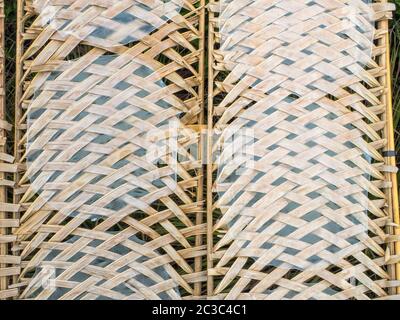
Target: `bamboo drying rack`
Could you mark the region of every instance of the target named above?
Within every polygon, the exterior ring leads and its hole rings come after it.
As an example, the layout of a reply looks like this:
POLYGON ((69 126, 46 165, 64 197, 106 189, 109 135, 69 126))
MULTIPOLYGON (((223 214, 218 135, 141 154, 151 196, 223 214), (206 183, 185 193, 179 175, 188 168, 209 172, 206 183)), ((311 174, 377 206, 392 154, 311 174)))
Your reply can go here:
MULTIPOLYGON (((346 255, 337 264, 314 270, 280 270, 276 265, 254 268, 254 261, 263 248, 249 252, 244 248, 235 248, 235 240, 244 237, 250 241, 256 236, 252 229, 246 234, 238 232, 233 239, 226 241, 226 236, 236 226, 219 223, 225 209, 218 208, 217 175, 220 168, 214 160, 214 128, 226 128, 223 117, 229 114, 229 106, 238 101, 250 107, 266 96, 250 87, 238 93, 236 83, 230 83, 226 58, 219 48, 222 39, 218 26, 220 0, 210 0, 208 7, 208 35, 206 35, 206 0, 182 0, 183 8, 181 15, 130 46, 120 44, 113 47, 105 47, 93 40, 77 42, 61 34, 33 24, 38 15, 31 0, 18 0, 16 91, 14 146, 14 157, 7 155, 5 135, 12 127, 6 122, 4 89, 0 93, 0 202, 5 209, 0 211, 0 299, 54 298, 50 292, 42 290, 37 297, 30 295, 42 263, 52 255, 50 263, 60 269, 53 285, 59 289, 56 299, 101 298, 122 299, 131 297, 150 299, 166 295, 188 299, 264 299, 285 298, 289 291, 294 299, 398 299, 400 295, 400 221, 393 125, 388 24, 390 16, 386 0, 374 0, 377 21, 373 53, 374 59, 366 74, 372 81, 368 88, 361 79, 358 84, 366 96, 356 97, 357 102, 371 98, 369 107, 373 120, 365 126, 373 131, 373 138, 369 145, 378 162, 365 168, 383 177, 372 179, 371 186, 376 197, 370 201, 371 210, 368 221, 368 237, 357 243, 360 248, 351 262, 346 255), (165 96, 172 92, 176 103, 185 109, 180 118, 181 123, 191 131, 187 139, 194 139, 197 146, 197 159, 183 162, 177 174, 179 190, 150 203, 144 217, 119 213, 124 217, 113 220, 110 216, 97 225, 80 225, 75 217, 59 218, 63 207, 38 206, 36 192, 31 188, 33 183, 28 174, 27 153, 28 109, 38 96, 36 84, 55 71, 62 73, 69 70, 65 63, 72 56, 76 59, 92 56, 123 56, 133 51, 164 79, 169 92, 163 91, 165 96), (159 282, 140 289, 139 295, 112 290, 117 284, 131 285, 130 280, 137 275, 123 268, 91 266, 92 257, 111 259, 110 265, 132 267, 125 260, 137 256, 138 249, 147 257, 142 265, 146 272, 157 267, 173 275, 173 279, 157 278, 159 282), (132 251, 125 254, 112 252, 112 244, 127 245, 132 251), (131 236, 139 233, 146 236, 147 243, 131 241, 131 236), (206 76, 208 80, 208 109, 205 115, 205 92, 206 76), (81 282, 74 280, 84 272, 85 280, 81 282), (9 190, 13 189, 13 202, 8 201, 9 190), (206 139, 201 132, 203 128, 207 130, 206 139), (95 246, 90 246, 90 241, 97 241, 95 246), (114 227, 112 235, 107 231, 114 227), (208 60, 205 55, 208 46, 208 60)), ((0 9, 1 48, 4 48, 4 8, 1 0, 0 9)), ((0 72, 0 85, 4 88, 4 73, 0 72)), ((2 54, 0 61, 3 72, 5 58, 2 54)), ((110 77, 118 72, 108 73, 103 70, 103 75, 110 77)), ((296 216, 291 223, 301 226, 296 216)), ((305 247, 298 240, 296 248, 305 247)), ((73 90, 73 83, 64 84, 73 90)), ((351 110, 358 120, 357 111, 351 110)), ((144 84, 152 88, 153 83, 144 84)))

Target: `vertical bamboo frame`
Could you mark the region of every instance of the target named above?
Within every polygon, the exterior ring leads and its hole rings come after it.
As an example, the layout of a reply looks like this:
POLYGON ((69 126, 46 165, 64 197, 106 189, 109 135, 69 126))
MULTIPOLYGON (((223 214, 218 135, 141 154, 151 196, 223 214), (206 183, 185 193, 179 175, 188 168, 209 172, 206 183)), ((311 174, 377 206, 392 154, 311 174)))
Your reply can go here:
POLYGON ((12 156, 8 154, 8 148, 7 137, 12 127, 7 121, 8 112, 5 97, 5 27, 4 0, 0 1, 0 209, 0 299, 7 299, 16 297, 18 290, 12 286, 12 278, 17 276, 20 270, 19 265, 19 257, 12 254, 12 244, 15 240, 15 235, 12 234, 12 228, 18 227, 18 220, 13 219, 13 214, 18 211, 18 207, 9 201, 9 193, 14 185, 10 176, 15 172, 15 165, 12 164, 14 160, 12 156))
MULTIPOLYGON (((213 228, 214 224, 213 211, 213 195, 212 191, 213 183, 213 175, 214 169, 212 149, 213 141, 213 123, 214 101, 214 70, 213 66, 214 56, 213 58, 214 50, 214 26, 213 15, 209 7, 208 36, 208 64, 207 68, 208 72, 208 87, 207 106, 208 104, 207 113, 207 122, 208 126, 207 131, 207 186, 206 194, 207 208, 207 270, 211 270, 213 267, 213 258, 212 256, 214 244, 213 228)), ((207 281, 207 296, 212 299, 214 287, 213 275, 208 272, 207 281)), ((210 1, 208 6, 213 5, 213 1, 210 1)))

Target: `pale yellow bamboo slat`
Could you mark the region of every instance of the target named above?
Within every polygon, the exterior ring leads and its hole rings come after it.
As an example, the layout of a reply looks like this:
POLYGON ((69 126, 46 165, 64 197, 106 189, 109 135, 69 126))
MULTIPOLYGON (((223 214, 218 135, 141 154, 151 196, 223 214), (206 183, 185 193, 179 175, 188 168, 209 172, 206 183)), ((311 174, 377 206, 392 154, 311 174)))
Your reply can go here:
MULTIPOLYGON (((280 1, 268 4, 262 1, 220 1, 210 2, 210 56, 209 89, 212 94, 209 98, 209 120, 219 132, 234 132, 254 122, 254 146, 255 164, 244 166, 244 173, 229 177, 238 165, 232 162, 231 167, 215 163, 208 164, 208 177, 214 181, 208 183, 208 241, 218 236, 218 241, 208 245, 209 296, 230 299, 369 299, 390 297, 398 279, 394 268, 398 261, 398 238, 391 235, 398 224, 396 170, 393 156, 385 159, 385 151, 393 151, 393 131, 390 102, 390 77, 386 60, 389 55, 388 24, 393 7, 385 1, 375 1, 364 10, 371 10, 370 18, 377 23, 373 41, 372 57, 365 64, 365 70, 354 73, 353 62, 340 66, 340 54, 351 47, 350 41, 362 41, 355 30, 346 46, 341 46, 338 41, 346 14, 347 1, 324 2, 280 1), (348 217, 362 208, 366 208, 360 217, 365 223, 349 222, 348 217), (220 28, 224 22, 231 33, 227 35, 220 28), (366 153, 374 160, 367 162, 361 156, 366 153), (353 75, 341 73, 346 67, 353 71, 353 75), (337 231, 328 226, 332 223, 341 226, 337 231), (298 20, 289 33, 287 26, 298 20), (319 212, 319 218, 306 215, 319 212), (317 21, 326 12, 326 20, 317 21), (337 47, 336 61, 331 60, 337 47), (324 73, 330 76, 330 80, 323 79, 324 73), (280 101, 287 95, 291 100, 280 101), (293 62, 285 66, 285 59, 293 62), (325 118, 330 112, 334 117, 325 118), (362 223, 366 230, 359 229, 362 223), (331 251, 334 245, 338 251, 331 251), (223 51, 231 46, 231 51, 223 51)), ((209 160, 218 148, 217 144, 209 148, 209 160)))

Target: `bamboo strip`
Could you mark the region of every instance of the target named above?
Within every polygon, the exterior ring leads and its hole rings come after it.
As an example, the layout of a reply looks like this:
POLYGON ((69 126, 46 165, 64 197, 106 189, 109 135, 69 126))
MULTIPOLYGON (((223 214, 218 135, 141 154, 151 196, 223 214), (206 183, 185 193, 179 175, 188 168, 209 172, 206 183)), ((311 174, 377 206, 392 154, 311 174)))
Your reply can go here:
MULTIPOLYGON (((182 205, 183 216, 169 200, 166 206, 173 206, 172 211, 184 224, 191 211, 190 219, 194 225, 177 231, 164 224, 169 234, 156 237, 151 243, 150 248, 162 248, 168 253, 159 258, 155 256, 143 263, 143 268, 151 268, 155 266, 180 266, 186 273, 174 280, 182 287, 184 299, 202 298, 204 288, 203 283, 207 278, 208 298, 218 298, 269 299, 283 296, 290 291, 298 292, 297 298, 348 298, 390 298, 388 292, 399 285, 391 279, 398 279, 399 253, 398 228, 389 223, 389 229, 395 236, 384 232, 389 216, 398 226, 398 200, 393 158, 388 158, 385 167, 379 163, 372 167, 363 167, 378 176, 384 175, 386 180, 378 179, 367 186, 379 197, 386 195, 385 202, 378 199, 370 203, 372 213, 375 217, 369 221, 369 230, 375 236, 363 240, 363 246, 354 246, 356 263, 352 268, 344 259, 336 267, 344 270, 332 272, 331 267, 319 271, 307 270, 289 276, 286 271, 256 270, 246 267, 239 269, 236 265, 224 267, 221 261, 230 249, 220 242, 214 247, 215 227, 223 240, 229 230, 218 227, 219 222, 214 220, 214 216, 220 216, 213 199, 216 194, 212 192, 214 176, 218 168, 213 162, 212 143, 214 133, 210 125, 207 134, 207 225, 203 225, 202 192, 203 180, 201 166, 187 163, 182 165, 188 174, 191 167, 196 173, 196 178, 180 182, 183 189, 196 198, 192 208, 182 205), (227 283, 227 274, 236 272, 238 281, 224 289, 221 279, 227 283), (175 252, 165 247, 165 243, 181 243, 182 247, 175 252), (278 288, 274 292, 265 291, 269 282, 278 288), (337 284, 340 290, 334 294, 325 292, 337 284), (203 259, 207 253, 208 272, 203 271, 203 259), (252 279, 251 283, 240 292, 244 282, 240 279, 252 279), (193 271, 189 272, 184 260, 193 262, 193 271), (194 239, 193 247, 184 246, 185 240, 194 239), (374 251, 374 258, 364 254, 367 250, 374 251), (389 278, 385 272, 386 268, 392 270, 389 278), (207 244, 203 246, 206 230, 207 234, 207 244), (386 242, 392 251, 387 253, 386 242), (350 273, 356 276, 349 279, 350 273)), ((19 239, 7 236, 8 241, 15 241, 15 250, 21 249, 24 269, 19 286, 23 287, 33 279, 24 275, 28 271, 37 268, 47 253, 58 250, 65 252, 59 256, 71 257, 73 253, 120 260, 107 246, 96 251, 89 246, 81 248, 68 241, 49 242, 41 236, 70 234, 74 240, 79 237, 112 243, 118 236, 112 237, 103 230, 82 228, 72 225, 75 229, 67 228, 61 224, 39 221, 54 209, 45 206, 42 212, 34 210, 34 198, 29 189, 29 182, 26 178, 26 130, 29 126, 26 121, 26 109, 34 98, 31 80, 33 76, 53 70, 55 64, 59 64, 59 59, 39 66, 24 50, 25 44, 31 43, 40 36, 40 31, 23 25, 31 16, 33 11, 20 0, 18 24, 18 47, 17 90, 16 149, 17 166, 2 165, 4 171, 16 173, 16 179, 19 183, 15 193, 15 203, 21 203, 23 225, 17 232, 19 239), (27 258, 33 252, 34 258, 27 258)), ((374 96, 382 100, 383 106, 376 103, 371 108, 372 113, 380 117, 368 127, 362 128, 375 138, 370 147, 370 152, 380 159, 384 147, 389 151, 393 149, 393 130, 391 115, 389 66, 387 62, 388 50, 387 14, 383 13, 385 7, 376 7, 380 22, 375 39, 378 45, 374 52, 379 65, 369 69, 368 80, 375 84, 362 93, 374 102, 374 96), (378 87, 372 78, 378 79, 383 86, 378 87), (382 106, 386 108, 386 112, 382 112, 382 106)), ((216 29, 217 19, 214 15, 217 2, 211 2, 209 34, 209 57, 208 74, 209 78, 208 123, 213 123, 214 117, 219 119, 227 113, 221 106, 227 94, 239 89, 228 82, 224 82, 228 73, 221 53, 212 48, 222 39, 216 29)), ((87 287, 91 290, 85 297, 90 298, 105 296, 109 298, 125 298, 120 292, 110 291, 109 286, 99 286, 95 284, 99 277, 113 283, 115 274, 106 268, 88 266, 83 270, 90 278, 82 285, 71 279, 80 272, 81 266, 61 259, 53 262, 55 267, 67 270, 65 277, 56 277, 54 285, 68 291, 58 298, 66 299, 84 295, 87 287)), ((193 40, 199 36, 198 56, 174 60, 179 64, 198 66, 197 77, 188 78, 189 87, 195 88, 198 97, 204 97, 204 35, 204 3, 194 9, 197 19, 189 19, 200 35, 193 31, 192 38, 189 31, 183 36, 193 40)), ((169 220, 173 215, 166 209, 153 215, 159 215, 161 220, 153 217, 138 221, 126 221, 133 229, 133 234, 138 230, 144 230, 151 238, 155 230, 150 230, 155 222, 169 220)), ((186 125, 203 123, 202 98, 195 99, 179 97, 183 103, 197 110, 184 117, 186 125)), ((174 285, 167 281, 159 281, 150 292, 144 289, 139 297, 151 298, 168 291, 172 297, 174 285)), ((19 221, 19 206, 9 206, 8 210, 13 213, 13 220, 0 219, 0 227, 5 228, 15 227, 14 221, 19 221)), ((18 269, 3 267, 1 274, 17 279, 18 269)), ((242 99, 262 99, 262 93, 249 91, 243 94, 242 99)), ((137 248, 135 242, 126 243, 129 233, 121 232, 121 236, 133 253, 137 248)), ((239 235, 248 242, 258 235, 250 231, 239 235)), ((0 297, 16 296, 16 289, 2 291, 0 297)), ((122 48, 107 48, 111 54, 122 54, 126 49, 122 48)), ((122 282, 134 279, 134 274, 121 274, 122 282)), ((18 258, 7 256, 0 261, 16 263, 18 258)), ((173 33, 169 38, 181 45, 183 40, 173 33)), ((249 252, 242 250, 239 254, 240 259, 249 258, 249 252)), ((162 41, 155 36, 156 40, 146 39, 146 45, 162 41)), ((197 141, 199 154, 203 151, 202 141, 197 141)), ((298 220, 288 221, 282 219, 281 223, 298 224, 298 220)), ((250 255, 256 257, 261 251, 251 250, 250 255)), ((50 298, 45 291, 38 298, 50 298)), ((66 41, 55 35, 54 42, 66 41)), ((250 217, 258 213, 249 211, 250 217)), ((28 51, 37 49, 32 45, 28 51)), ((27 295, 26 289, 22 297, 27 295)))
MULTIPOLYGON (((1 41, 0 48, 1 52, 0 63, 1 63, 0 68, 0 90, 3 91, 1 95, 0 108, 0 120, 5 122, 4 91, 4 28, 4 3, 2 0, 0 3, 0 33, 1 41)), ((0 149, 0 153, 4 154, 6 150, 5 145, 5 136, 4 127, 0 132, 1 145, 0 149)), ((4 203, 7 201, 5 185, 0 185, 0 203, 4 203)), ((8 281, 7 277, 0 277, 0 292, 7 289, 8 285, 8 281)), ((0 255, 8 255, 8 244, 0 242, 0 255)), ((7 234, 7 228, 0 225, 0 237, 7 234)), ((1 211, 0 214, 0 219, 6 219, 6 213, 1 211)), ((5 180, 5 176, 2 171, 0 174, 0 180, 5 180)), ((8 265, 4 263, 0 263, 0 269, 4 268, 8 265)))
MULTIPOLYGON (((18 281, 26 286, 18 298, 55 299, 89 299, 102 298, 121 299, 178 298, 203 297, 205 272, 202 263, 207 251, 203 246, 206 227, 203 222, 202 177, 200 132, 190 130, 191 125, 200 125, 203 121, 204 71, 204 0, 174 1, 182 5, 182 15, 172 16, 168 22, 160 25, 157 21, 151 33, 129 46, 118 41, 115 46, 105 46, 108 40, 95 37, 76 41, 76 34, 54 31, 58 23, 46 27, 40 25, 41 19, 31 2, 19 0, 19 25, 17 83, 16 124, 17 128, 15 153, 19 170, 16 176, 17 185, 15 202, 21 205, 21 227, 15 231, 19 238, 14 247, 20 249, 23 269, 18 281), (78 216, 64 216, 63 212, 72 208, 67 194, 47 199, 43 204, 35 194, 43 192, 35 188, 28 170, 35 170, 31 163, 26 163, 27 155, 26 144, 35 125, 46 125, 44 117, 28 122, 30 108, 52 90, 62 90, 63 86, 70 88, 67 99, 73 99, 75 90, 88 90, 82 81, 79 89, 74 82, 46 80, 47 88, 37 90, 36 84, 44 81, 53 70, 63 73, 62 78, 70 80, 67 75, 77 73, 79 67, 104 56, 104 69, 92 64, 86 70, 91 75, 84 79, 105 77, 105 83, 124 78, 127 68, 118 67, 118 62, 132 61, 131 72, 136 71, 138 76, 124 81, 152 94, 142 102, 152 116, 140 122, 142 130, 162 122, 164 116, 173 117, 174 109, 162 111, 157 104, 158 99, 164 99, 181 113, 179 117, 182 128, 177 143, 177 152, 182 158, 175 168, 153 169, 155 175, 175 173, 177 182, 165 177, 159 190, 150 184, 153 172, 136 179, 148 195, 128 197, 126 188, 108 188, 100 183, 86 186, 82 200, 92 192, 101 192, 104 199, 120 189, 119 197, 130 204, 112 213, 105 203, 77 208, 78 216), (96 224, 84 223, 90 210, 97 210, 105 219, 96 224), (50 267, 51 289, 43 289, 43 281, 47 276, 44 264, 50 267), (153 69, 150 76, 141 75, 145 67, 153 69), (65 64, 72 52, 78 60, 65 64), (197 154, 187 149, 192 145, 199 150, 197 154), (51 274, 51 270, 64 270, 59 275, 51 274), (164 89, 157 88, 162 80, 166 84, 164 89), (108 60, 110 55, 114 55, 115 63, 108 60), (37 271, 32 278, 29 271, 37 271), (26 23, 33 18, 33 25, 26 23), (48 36, 49 42, 41 41, 48 36), (139 205, 142 210, 133 210, 139 205)), ((84 185, 97 174, 106 174, 110 183, 117 182, 114 177, 121 173, 108 169, 114 155, 100 146, 88 149, 92 153, 99 151, 109 157, 98 166, 86 171, 81 180, 84 185)), ((115 154, 116 159, 127 158, 135 163, 134 151, 140 151, 134 143, 147 131, 132 130, 120 136, 131 145, 121 144, 121 151, 115 154)), ((102 8, 102 2, 93 1, 87 13, 97 14, 106 9, 109 15, 119 8, 102 8)), ((142 6, 127 13, 120 13, 121 23, 143 23, 138 20, 130 20, 129 15, 146 8, 142 6)), ((110 136, 112 129, 105 124, 89 127, 88 137, 95 132, 107 129, 110 136)), ((107 93, 113 99, 113 91, 100 86, 91 90, 90 94, 107 93)), ((69 163, 49 163, 48 168, 70 168, 69 163)), ((135 164, 148 171, 151 166, 144 158, 135 164)), ((129 87, 123 93, 127 100, 135 92, 129 87)), ((120 35, 110 35, 108 39, 124 38, 121 25, 120 35)), ((97 106, 92 108, 94 113, 108 112, 97 106)), ((156 22, 157 10, 148 14, 156 22)), ((124 179, 135 184, 134 175, 124 179)), ((72 7, 66 17, 75 17, 72 7)), ((90 21, 94 25, 103 18, 96 18, 90 21)), ((108 115, 110 124, 117 113, 108 115)), ((85 126, 90 125, 85 119, 80 122, 85 126)), ((62 121, 48 124, 57 127, 62 121)), ((50 100, 49 106, 59 102, 50 100)), ((69 107, 74 113, 72 100, 69 107)))
POLYGON ((9 288, 12 283, 12 277, 19 273, 19 258, 12 255, 11 251, 11 247, 13 240, 11 233, 11 229, 18 226, 18 221, 11 219, 11 216, 18 208, 9 203, 8 192, 14 184, 10 177, 10 173, 14 170, 13 157, 8 154, 8 148, 7 137, 8 133, 11 129, 11 125, 7 121, 7 113, 5 97, 5 46, 4 31, 5 26, 4 1, 0 1, 0 299, 7 299, 14 298, 17 294, 16 290, 9 288))

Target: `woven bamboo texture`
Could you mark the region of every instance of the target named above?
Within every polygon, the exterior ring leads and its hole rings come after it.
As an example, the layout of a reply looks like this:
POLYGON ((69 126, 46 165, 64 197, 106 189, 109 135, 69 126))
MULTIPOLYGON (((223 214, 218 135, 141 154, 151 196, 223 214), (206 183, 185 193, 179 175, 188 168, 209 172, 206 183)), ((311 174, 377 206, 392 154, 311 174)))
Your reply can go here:
MULTIPOLYGON (((346 63, 363 40, 361 26, 350 36, 344 38, 341 20, 346 19, 344 8, 350 4, 365 5, 364 1, 301 1, 224 0, 210 2, 210 66, 209 73, 210 105, 209 120, 217 132, 235 132, 243 128, 253 128, 254 137, 250 162, 241 165, 241 173, 236 173, 234 165, 222 165, 218 158, 208 169, 209 187, 208 202, 209 243, 216 238, 208 257, 208 295, 220 299, 386 299, 396 298, 396 269, 399 261, 397 215, 395 169, 393 162, 390 99, 390 76, 387 72, 388 40, 388 24, 393 6, 383 1, 375 1, 368 6, 375 26, 372 50, 362 69, 354 69, 354 62, 346 63), (229 23, 230 34, 225 36, 221 30, 224 23, 229 23), (222 49, 230 40, 237 48, 230 51, 222 49)), ((210 149, 208 157, 213 159, 215 150, 223 149, 225 142, 220 139, 210 149)))
MULTIPOLYGON (((400 224, 394 151, 389 58, 388 23, 393 7, 385 1, 341 0, 324 1, 262 0, 214 0, 209 2, 208 61, 205 57, 205 0, 125 0, 120 2, 105 0, 18 0, 16 96, 14 158, 7 154, 5 137, 11 126, 6 122, 3 90, 0 103, 0 299, 300 299, 400 299, 400 224), (361 7, 369 14, 354 21, 363 22, 349 34, 343 27, 349 4, 361 7), (207 144, 201 130, 204 126, 204 69, 208 67, 208 109, 207 144), (370 40, 363 17, 372 20, 374 31, 370 40), (242 152, 236 161, 224 163, 232 150, 242 152), (219 28, 228 20, 229 35, 219 28), (359 49, 370 42, 372 51, 359 49), (202 177, 207 160, 207 178, 202 177), (8 200, 11 188, 15 198, 8 200)), ((1 5, 0 30, 3 36, 4 15, 1 5)), ((5 82, 0 72, 0 86, 5 82)))
POLYGON ((16 159, 19 169, 16 177, 15 202, 20 205, 20 227, 14 232, 18 238, 14 245, 22 260, 18 285, 21 299, 199 299, 204 293, 206 273, 203 267, 206 254, 205 242, 206 226, 203 218, 201 142, 199 127, 203 120, 204 2, 196 0, 172 1, 177 7, 165 17, 160 10, 169 1, 69 1, 20 1, 19 6, 16 124, 16 159), (144 134, 155 130, 158 135, 164 133, 173 136, 173 152, 160 155, 161 164, 142 154, 151 148, 151 139, 144 134), (162 132, 163 125, 174 123, 178 133, 162 132))

